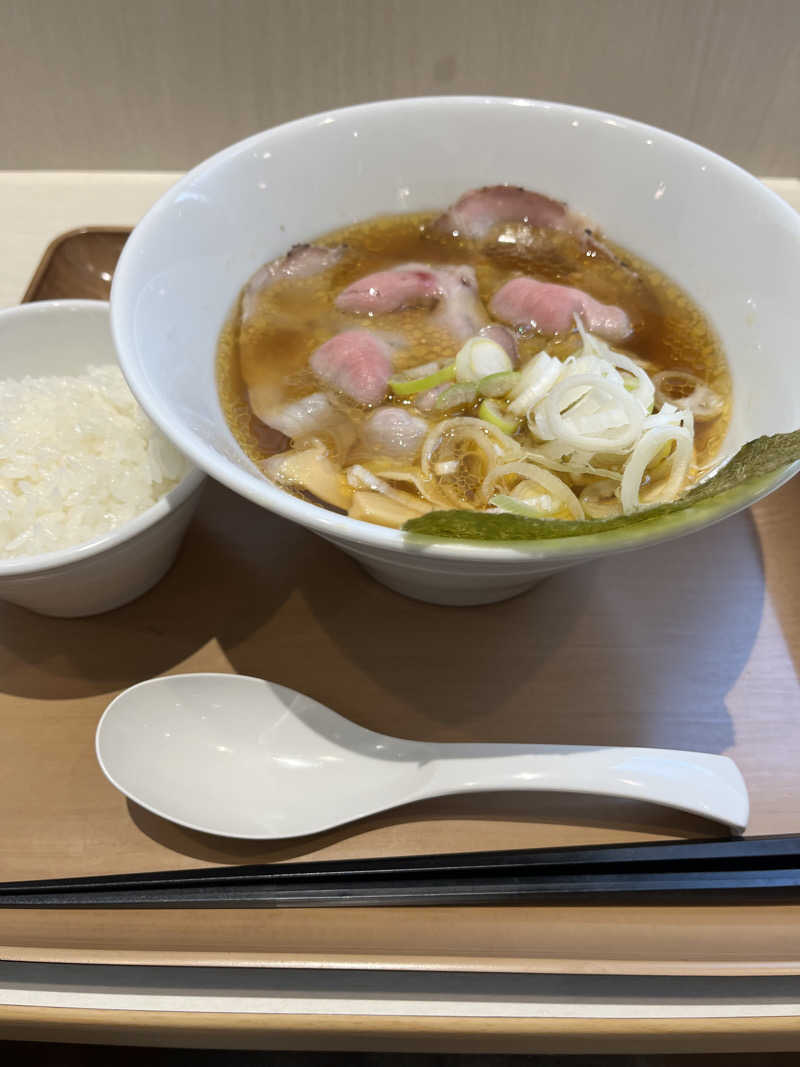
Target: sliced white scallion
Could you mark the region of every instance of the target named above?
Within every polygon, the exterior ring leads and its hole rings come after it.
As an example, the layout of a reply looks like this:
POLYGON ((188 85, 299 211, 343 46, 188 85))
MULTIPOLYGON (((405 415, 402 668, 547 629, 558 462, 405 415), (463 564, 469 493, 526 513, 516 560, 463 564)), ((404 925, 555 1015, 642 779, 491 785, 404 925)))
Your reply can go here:
POLYGON ((669 403, 664 403, 658 412, 646 416, 643 423, 643 429, 647 430, 652 428, 670 426, 680 426, 686 428, 693 435, 693 426, 694 420, 692 412, 682 410, 669 403))
POLYGON ((433 466, 434 462, 449 462, 445 460, 436 461, 434 457, 446 439, 453 446, 457 446, 460 438, 473 444, 485 455, 488 472, 496 465, 499 457, 506 461, 519 458, 523 451, 518 442, 495 426, 470 416, 457 416, 446 419, 432 427, 423 444, 420 462, 421 469, 425 477, 434 477, 436 473, 433 466))
POLYGON ((514 415, 525 416, 542 399, 557 382, 563 370, 563 364, 543 350, 531 359, 522 370, 518 382, 513 391, 509 409, 514 415))
POLYGON ((570 355, 564 362, 561 378, 574 377, 581 375, 588 375, 597 376, 624 386, 624 380, 610 360, 593 354, 570 355))
POLYGON ((500 494, 491 497, 491 503, 505 510, 510 510, 502 501, 513 500, 517 503, 525 501, 528 509, 525 513, 532 514, 534 509, 537 517, 550 517, 565 509, 573 518, 582 519, 585 515, 579 500, 569 487, 559 478, 551 472, 525 461, 502 464, 498 466, 485 478, 481 488, 481 493, 484 498, 489 498, 498 481, 510 475, 517 475, 521 479, 510 494, 500 494), (534 504, 533 500, 538 500, 539 504, 534 504))
POLYGON ((441 369, 438 361, 432 361, 398 372, 394 377, 400 381, 409 381, 422 379, 436 372, 441 369))
POLYGON ((602 478, 593 480, 583 488, 579 498, 586 514, 591 518, 608 518, 619 514, 621 510, 619 498, 619 474, 616 480, 602 478))
POLYGON ((598 348, 602 343, 600 339, 595 337, 587 331, 579 314, 574 312, 573 317, 576 327, 581 339, 583 353, 589 355, 602 355, 598 348))
POLYGON ((613 362, 614 366, 627 372, 633 377, 634 382, 626 381, 625 386, 629 391, 639 402, 646 414, 651 412, 654 406, 655 388, 654 384, 645 370, 632 359, 625 355, 609 349, 609 360, 613 362))
POLYGON ((461 382, 476 382, 488 376, 513 371, 512 361, 501 345, 488 338, 476 336, 466 341, 456 356, 455 365, 456 381, 461 382))
POLYGON ((545 519, 552 521, 559 521, 552 513, 548 513, 542 505, 537 505, 529 501, 524 501, 502 494, 498 494, 491 498, 490 503, 501 512, 505 512, 530 518, 545 519))
POLYGON ((669 403, 683 410, 691 411, 696 419, 705 420, 714 418, 721 414, 724 406, 724 399, 697 376, 688 372, 677 370, 663 370, 654 375, 653 380, 657 400, 665 405, 669 403))
POLYGON ((579 477, 586 475, 620 481, 622 476, 620 471, 594 463, 594 454, 573 450, 564 451, 563 447, 556 441, 543 443, 534 450, 526 454, 526 458, 549 469, 566 473, 579 477))
POLYGON ((520 378, 520 373, 515 371, 492 374, 480 379, 477 384, 478 395, 491 398, 501 398, 510 394, 516 386, 520 378))
POLYGON ((387 482, 411 485, 421 497, 438 507, 448 507, 450 502, 436 492, 433 482, 415 471, 392 470, 388 469, 381 471, 382 478, 387 482))
POLYGON ((567 409, 570 421, 575 430, 583 435, 596 434, 601 434, 611 429, 617 429, 625 425, 628 419, 624 410, 619 405, 599 403, 596 395, 587 392, 582 398, 567 409))
MULTIPOLYGON (((528 413, 527 419, 529 430, 533 436, 543 442, 551 442, 555 443, 555 434, 550 425, 545 404, 542 400, 532 409, 528 413)), ((564 445, 558 442, 559 447, 564 451, 564 445)))
POLYGON ((441 368, 435 363, 421 366, 413 369, 413 377, 402 375, 391 379, 389 384, 394 394, 400 396, 411 396, 455 379, 455 363, 450 363, 441 368))
MULTIPOLYGON (((592 357, 610 364, 616 371, 625 370, 635 381, 622 381, 626 388, 638 399, 646 413, 652 411, 654 402, 655 388, 654 383, 641 365, 628 356, 611 348, 606 341, 587 332, 579 316, 575 314, 576 327, 582 339, 582 357, 576 357, 576 363, 580 363, 581 358, 592 357)), ((587 373, 596 373, 587 368, 587 373)))
POLYGON ((585 517, 580 501, 573 491, 560 479, 547 470, 539 468, 534 477, 517 485, 512 492, 512 497, 532 504, 534 499, 541 501, 541 494, 536 492, 537 487, 541 486, 549 497, 559 506, 557 510, 566 509, 574 519, 581 519, 585 517))
POLYGON ((518 429, 520 425, 520 420, 506 413, 496 401, 489 399, 484 399, 481 404, 478 413, 479 418, 497 427, 505 433, 510 435, 515 433, 518 429))
POLYGON ((543 402, 544 412, 552 438, 556 439, 566 447, 588 452, 624 452, 629 450, 639 438, 644 417, 644 413, 639 402, 628 394, 624 387, 598 376, 588 375, 580 375, 563 379, 552 389, 543 402), (576 388, 581 389, 586 386, 583 398, 590 396, 607 412, 607 432, 582 432, 571 420, 571 411, 566 410, 569 406, 569 398, 574 397, 576 388))
POLYGON ((474 404, 477 397, 477 390, 475 384, 468 382, 456 382, 444 390, 437 397, 434 404, 434 411, 442 412, 474 404))
POLYGON ((650 429, 645 432, 629 457, 624 469, 620 492, 622 511, 628 515, 641 507, 640 496, 642 480, 649 466, 667 444, 674 442, 674 448, 667 458, 670 463, 670 475, 656 486, 653 495, 648 502, 673 500, 678 496, 687 476, 693 453, 692 436, 688 430, 679 426, 666 426, 650 429))
POLYGON ((432 427, 423 445, 421 462, 424 468, 426 460, 430 463, 430 458, 445 436, 456 437, 461 433, 472 435, 476 433, 489 440, 495 454, 500 454, 510 460, 521 456, 522 448, 518 442, 495 427, 471 416, 455 416, 444 420, 432 427))

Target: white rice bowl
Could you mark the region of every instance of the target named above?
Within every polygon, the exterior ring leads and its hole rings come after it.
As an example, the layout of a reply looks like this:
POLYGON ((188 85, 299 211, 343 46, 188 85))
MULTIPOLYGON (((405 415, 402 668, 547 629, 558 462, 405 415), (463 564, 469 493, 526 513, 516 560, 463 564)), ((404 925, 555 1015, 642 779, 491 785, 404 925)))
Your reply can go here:
POLYGON ((59 300, 38 302, 0 310, 0 598, 45 615, 73 617, 105 612, 131 601, 155 585, 173 563, 199 499, 204 477, 155 428, 136 404, 120 372, 110 331, 108 303, 99 301, 59 300))
POLYGON ((91 541, 151 507, 165 493, 176 485, 190 468, 186 460, 145 415, 133 397, 118 367, 90 365, 82 375, 0 380, 0 558, 8 559, 48 552, 91 541))

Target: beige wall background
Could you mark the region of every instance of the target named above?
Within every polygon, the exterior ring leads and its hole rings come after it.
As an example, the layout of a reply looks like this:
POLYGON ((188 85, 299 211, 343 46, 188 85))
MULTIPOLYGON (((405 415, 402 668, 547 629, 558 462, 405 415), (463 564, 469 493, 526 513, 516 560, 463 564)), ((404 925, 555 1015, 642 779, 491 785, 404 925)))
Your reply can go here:
POLYGON ((653 123, 705 144, 759 174, 800 176, 800 0, 0 0, 0 168, 182 169, 247 134, 307 113, 379 98, 436 93, 485 93, 554 99, 617 112, 653 123))

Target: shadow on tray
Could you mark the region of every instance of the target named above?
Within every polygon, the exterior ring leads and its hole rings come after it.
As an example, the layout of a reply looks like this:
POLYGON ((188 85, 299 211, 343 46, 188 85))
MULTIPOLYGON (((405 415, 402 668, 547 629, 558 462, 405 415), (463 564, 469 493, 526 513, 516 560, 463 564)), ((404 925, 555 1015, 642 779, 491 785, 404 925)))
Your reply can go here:
MULTIPOLYGON (((492 821, 529 823, 532 827, 549 823, 579 827, 598 827, 605 830, 632 831, 645 835, 702 838, 724 835, 719 825, 697 817, 644 803, 553 792, 549 793, 503 793, 444 798, 408 805, 319 834, 282 841, 244 841, 206 834, 178 826, 127 800, 129 816, 143 834, 172 851, 203 862, 227 864, 266 863, 308 859, 342 842, 377 830, 416 823, 446 824, 448 820, 473 820, 485 824, 492 821)), ((448 851, 446 831, 435 847, 448 851)), ((452 851, 464 851, 461 846, 452 851)))
POLYGON ((579 566, 551 577, 525 595, 498 605, 454 609, 423 604, 392 593, 365 575, 355 563, 322 540, 211 483, 175 567, 155 589, 132 604, 102 616, 80 620, 45 619, 9 605, 0 605, 0 675, 4 692, 31 698, 60 699, 103 695, 175 667, 215 639, 231 668, 298 688, 366 727, 421 739, 643 745, 724 751, 734 740, 724 698, 747 661, 762 618, 764 583, 759 546, 751 518, 745 513, 691 537, 579 566))
MULTIPOLYGON (((212 482, 175 567, 156 589, 125 608, 88 620, 50 620, 4 605, 0 672, 4 691, 38 699, 101 696, 176 666, 215 639, 230 669, 269 678, 305 692, 366 727, 422 740, 460 740, 652 746, 725 751, 735 740, 724 699, 748 660, 761 621, 764 593, 762 563, 753 521, 746 513, 686 539, 580 566, 551 577, 529 593, 501 604, 457 609, 421 604, 384 589, 328 543, 267 513, 212 482)), ((719 831, 702 820, 638 804, 553 795, 498 794, 493 799, 468 797, 431 801, 402 810, 404 820, 488 819, 553 821, 705 836, 719 831)), ((229 862, 299 856, 397 820, 396 812, 295 843, 244 845, 181 830, 131 805, 131 816, 144 833, 195 859, 229 862)))

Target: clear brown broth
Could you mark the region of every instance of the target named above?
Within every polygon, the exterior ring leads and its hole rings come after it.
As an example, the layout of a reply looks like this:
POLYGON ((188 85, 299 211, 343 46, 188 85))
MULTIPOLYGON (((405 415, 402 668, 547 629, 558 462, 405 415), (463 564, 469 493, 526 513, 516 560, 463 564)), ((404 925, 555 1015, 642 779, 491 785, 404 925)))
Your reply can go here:
MULTIPOLYGON (((404 344, 395 361, 396 370, 455 356, 460 344, 444 332, 431 329, 429 312, 413 308, 370 319, 341 312, 333 306, 337 293, 364 275, 413 260, 433 264, 469 264, 475 269, 484 306, 507 280, 522 273, 547 281, 579 287, 602 302, 623 306, 635 328, 625 343, 614 346, 650 364, 649 373, 662 369, 689 371, 726 399, 724 409, 716 419, 695 423, 695 478, 711 465, 725 435, 729 419, 730 376, 718 339, 703 312, 681 287, 650 264, 608 241, 587 242, 570 234, 513 224, 503 226, 487 245, 434 233, 428 227, 433 214, 408 214, 376 217, 323 235, 314 242, 321 245, 345 244, 348 250, 335 265, 315 277, 282 279, 264 291, 246 329, 242 328, 238 303, 221 335, 218 348, 217 381, 223 413, 239 445, 256 464, 271 455, 258 439, 258 424, 248 404, 247 390, 267 374, 274 375, 278 360, 286 401, 303 396, 319 388, 307 365, 309 356, 322 342, 344 329, 363 326, 403 336, 404 344)), ((559 338, 534 335, 517 338, 522 363, 546 346, 549 353, 565 359, 579 344, 575 333, 559 338)), ((342 400, 356 424, 369 413, 342 400)))

